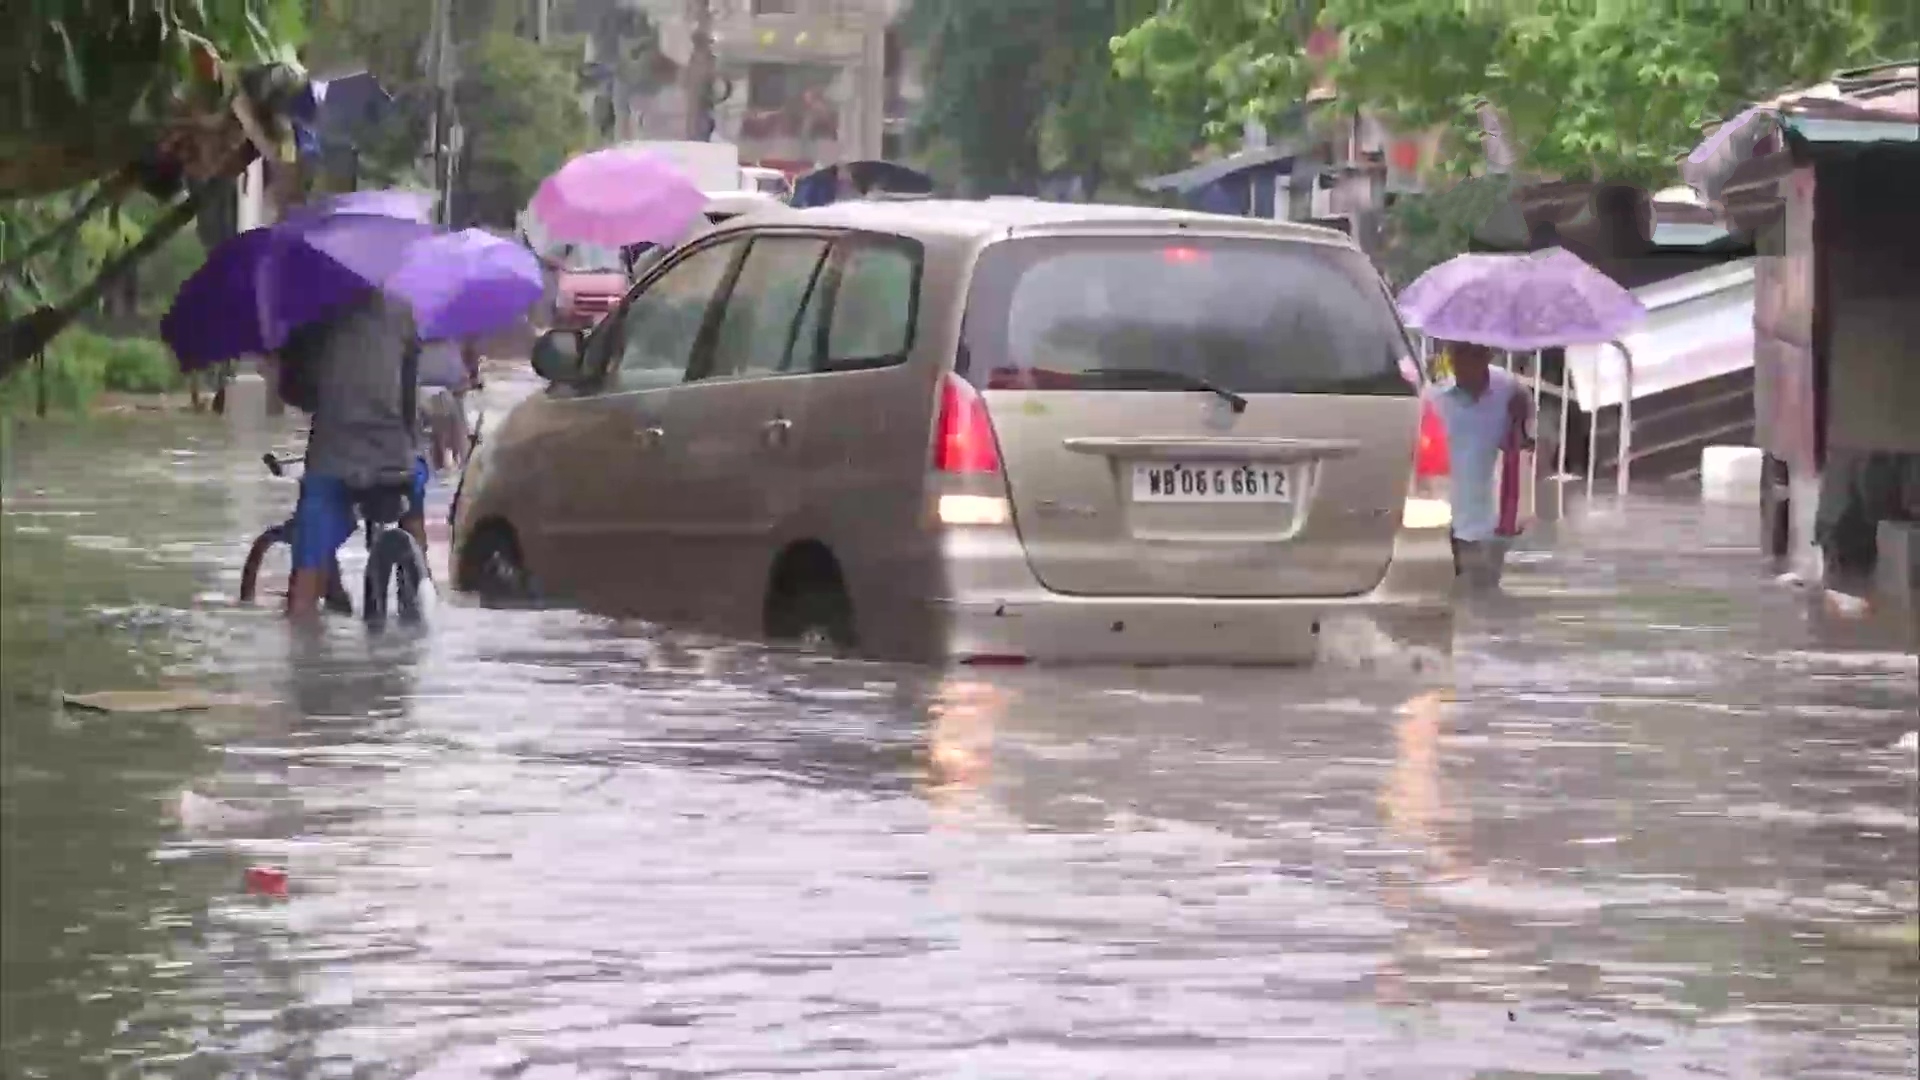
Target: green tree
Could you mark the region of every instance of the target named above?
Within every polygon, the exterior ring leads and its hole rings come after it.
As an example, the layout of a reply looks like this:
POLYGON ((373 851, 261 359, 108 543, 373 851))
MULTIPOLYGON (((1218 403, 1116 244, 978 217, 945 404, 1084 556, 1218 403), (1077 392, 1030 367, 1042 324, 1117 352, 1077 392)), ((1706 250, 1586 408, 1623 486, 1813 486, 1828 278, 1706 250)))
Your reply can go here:
POLYGON ((905 28, 923 50, 925 97, 918 123, 922 137, 950 144, 957 156, 963 185, 971 194, 1018 193, 1034 191, 1041 175, 1039 141, 1043 99, 1042 65, 1046 43, 1039 27, 1053 5, 1051 0, 1004 0, 992 3, 964 0, 913 0, 905 28))
POLYGON ((276 111, 302 83, 291 49, 302 31, 303 0, 136 0, 112 5, 79 0, 47 0, 34 4, 33 18, 13 21, 0 50, 13 95, 0 113, 0 274, 0 379, 35 354, 83 312, 90 311, 145 258, 163 249, 200 210, 205 187, 173 203, 184 182, 217 180, 238 170, 246 139, 235 111, 243 107, 257 125, 251 132, 272 141, 285 133, 276 111), (117 216, 107 227, 115 241, 104 249, 100 244, 100 214, 142 188, 162 202, 137 240, 117 216))
POLYGON ((164 128, 225 105, 220 79, 232 66, 288 61, 301 31, 303 0, 133 0, 103 4, 90 0, 42 0, 33 4, 31 18, 10 18, 0 48, 0 70, 6 70, 12 93, 0 116, 0 198, 48 194, 103 177, 150 153, 164 128))
MULTIPOLYGON (((528 39, 528 8, 519 0, 451 0, 456 79, 453 101, 466 138, 452 196, 454 220, 509 225, 541 179, 587 142, 590 135, 578 98, 579 40, 569 37, 547 49, 528 39)), ((427 74, 431 8, 426 2, 394 3, 389 0, 320 0, 305 56, 315 72, 363 68, 373 73, 396 99, 384 121, 358 139, 363 186, 419 184, 436 96, 427 74)), ((556 9, 555 25, 572 25, 573 7, 556 9)))
POLYGON ((511 225, 530 199, 539 183, 592 140, 587 117, 580 107, 574 71, 564 58, 527 39, 495 32, 482 38, 463 58, 466 69, 455 96, 466 135, 461 164, 456 176, 454 220, 468 224, 511 225))
POLYGON ((926 95, 919 123, 921 136, 951 149, 966 187, 978 193, 1032 192, 1043 174, 1061 169, 1080 178, 1090 192, 1109 180, 1125 179, 1182 162, 1197 135, 1198 114, 1161 106, 1146 81, 1114 69, 1110 47, 1115 33, 1151 11, 1153 0, 914 0, 905 28, 925 53, 926 95))
POLYGON ((1456 134, 1451 165, 1463 172, 1475 162, 1476 104, 1485 101, 1500 110, 1524 171, 1537 175, 1655 185, 1672 177, 1676 160, 1698 142, 1701 123, 1784 87, 1821 80, 1841 66, 1883 55, 1895 43, 1896 25, 1877 4, 1689 5, 1666 7, 1615 0, 1535 0, 1493 5, 1411 0, 1170 0, 1115 42, 1121 69, 1139 72, 1163 94, 1203 95, 1218 133, 1233 118, 1273 113, 1302 98, 1318 74, 1332 78, 1341 110, 1367 109, 1411 129, 1447 124, 1456 134), (1306 52, 1315 27, 1337 29, 1341 46, 1318 73, 1306 52))

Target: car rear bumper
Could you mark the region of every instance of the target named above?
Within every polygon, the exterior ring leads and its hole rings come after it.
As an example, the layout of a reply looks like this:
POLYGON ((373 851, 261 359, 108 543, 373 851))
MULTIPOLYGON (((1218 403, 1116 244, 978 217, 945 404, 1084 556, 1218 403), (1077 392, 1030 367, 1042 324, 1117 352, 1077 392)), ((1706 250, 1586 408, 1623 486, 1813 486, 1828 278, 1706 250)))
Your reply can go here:
POLYGON ((1442 652, 1451 650, 1453 561, 1445 528, 1401 532, 1388 570, 1373 590, 1357 596, 1300 598, 1230 598, 1087 596, 1054 593, 1042 587, 1028 570, 1018 540, 992 530, 952 535, 945 546, 951 595, 933 602, 944 653, 957 662, 1307 664, 1356 640, 1442 652))

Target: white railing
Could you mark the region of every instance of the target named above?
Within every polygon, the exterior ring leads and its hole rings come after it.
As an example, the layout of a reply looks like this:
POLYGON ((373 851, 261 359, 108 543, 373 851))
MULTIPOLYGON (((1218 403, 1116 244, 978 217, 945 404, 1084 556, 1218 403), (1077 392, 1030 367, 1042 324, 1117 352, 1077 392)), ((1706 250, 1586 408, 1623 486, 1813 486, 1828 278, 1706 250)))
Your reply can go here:
MULTIPOLYGON (((1543 377, 1542 352, 1531 352, 1530 370, 1533 414, 1537 419, 1543 391, 1550 388, 1559 399, 1558 459, 1555 474, 1556 478, 1568 478, 1567 461, 1571 408, 1575 401, 1571 364, 1563 361, 1559 384, 1549 384, 1543 377)), ((1616 496, 1624 496, 1629 490, 1631 465, 1634 383, 1634 371, 1632 353, 1623 342, 1616 340, 1608 343, 1620 355, 1623 369, 1623 386, 1617 442, 1616 496)), ((1588 415, 1586 494, 1591 499, 1595 487, 1600 450, 1598 444, 1599 409, 1593 409, 1588 415)), ((1506 364, 1509 371, 1513 371, 1515 354, 1507 353, 1506 364)))

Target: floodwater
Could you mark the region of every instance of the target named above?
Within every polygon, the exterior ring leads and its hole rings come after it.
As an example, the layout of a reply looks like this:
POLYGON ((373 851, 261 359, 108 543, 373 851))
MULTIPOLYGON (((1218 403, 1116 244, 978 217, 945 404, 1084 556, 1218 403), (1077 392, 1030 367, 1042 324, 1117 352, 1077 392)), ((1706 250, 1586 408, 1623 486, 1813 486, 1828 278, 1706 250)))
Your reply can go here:
POLYGON ((1920 1066, 1920 815, 1909 732, 1920 726, 1920 671, 1912 654, 1811 626, 1804 600, 1769 583, 1752 550, 1754 515, 1651 497, 1574 513, 1509 564, 1509 594, 1466 609, 1451 665, 1418 669, 1384 648, 1299 671, 934 671, 816 660, 563 612, 499 612, 442 603, 428 633, 371 639, 351 621, 297 643, 273 615, 230 602, 245 541, 293 498, 256 463, 272 433, 233 434, 212 421, 145 418, 19 429, 11 440, 0 536, 0 810, 0 1077, 601 1079, 614 1077, 1349 1078, 1445 1079, 1911 1078, 1920 1066), (62 711, 54 693, 173 687, 218 691, 231 700, 195 714, 135 715, 62 711), (288 898, 248 896, 242 877, 255 864, 288 868, 288 898))

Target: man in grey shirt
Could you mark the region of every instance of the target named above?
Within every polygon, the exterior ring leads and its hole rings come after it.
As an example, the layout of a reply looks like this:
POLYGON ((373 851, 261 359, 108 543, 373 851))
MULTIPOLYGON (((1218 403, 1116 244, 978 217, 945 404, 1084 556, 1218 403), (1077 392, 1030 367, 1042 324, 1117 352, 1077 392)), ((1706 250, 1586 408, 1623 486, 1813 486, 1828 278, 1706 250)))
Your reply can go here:
POLYGON ((302 329, 284 351, 280 366, 283 398, 313 415, 291 540, 293 566, 286 609, 290 617, 316 617, 338 549, 357 530, 356 496, 374 487, 402 486, 411 499, 399 523, 426 552, 424 509, 427 466, 420 453, 418 417, 408 414, 403 382, 407 353, 418 348, 411 316, 403 304, 373 292, 323 322, 302 329))

